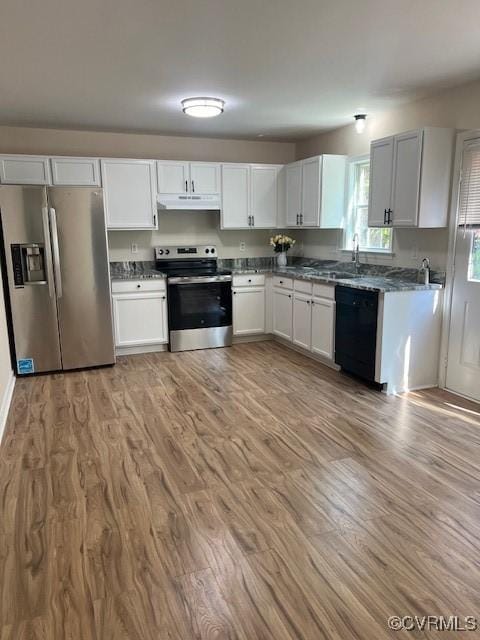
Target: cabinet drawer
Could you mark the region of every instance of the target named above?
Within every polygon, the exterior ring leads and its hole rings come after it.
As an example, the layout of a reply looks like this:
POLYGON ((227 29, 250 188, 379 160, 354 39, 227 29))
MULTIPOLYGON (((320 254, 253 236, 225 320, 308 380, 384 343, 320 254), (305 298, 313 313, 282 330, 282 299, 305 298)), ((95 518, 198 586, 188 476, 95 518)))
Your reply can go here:
POLYGON ((256 286, 265 286, 265 276, 262 274, 246 274, 242 275, 233 275, 233 287, 256 286))
POLYGON ((312 282, 307 281, 303 280, 295 280, 294 283, 294 289, 299 292, 304 293, 308 295, 312 294, 312 282))
POLYGON ((122 293, 150 291, 165 291, 165 279, 155 279, 153 280, 112 280, 112 293, 122 293))
POLYGON ((317 283, 313 283, 313 295, 317 297, 321 297, 331 299, 333 300, 335 296, 335 285, 323 284, 317 283))
POLYGON ((286 289, 293 289, 293 279, 286 277, 278 276, 274 276, 273 279, 273 286, 276 287, 286 289))

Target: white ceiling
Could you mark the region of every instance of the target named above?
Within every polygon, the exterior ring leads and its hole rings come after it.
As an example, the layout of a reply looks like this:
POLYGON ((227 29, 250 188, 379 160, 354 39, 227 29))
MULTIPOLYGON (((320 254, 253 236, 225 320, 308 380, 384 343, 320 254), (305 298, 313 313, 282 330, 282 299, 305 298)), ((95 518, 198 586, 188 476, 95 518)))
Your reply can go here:
POLYGON ((480 75, 480 16, 478 0, 215 0, 11 0, 2 0, 0 14, 0 123, 49 127, 156 132, 173 134, 255 138, 259 133, 270 139, 295 139, 348 123, 357 109, 364 108, 370 114, 480 75), (218 118, 200 121, 183 115, 178 104, 183 97, 208 94, 226 99, 226 112, 218 118))

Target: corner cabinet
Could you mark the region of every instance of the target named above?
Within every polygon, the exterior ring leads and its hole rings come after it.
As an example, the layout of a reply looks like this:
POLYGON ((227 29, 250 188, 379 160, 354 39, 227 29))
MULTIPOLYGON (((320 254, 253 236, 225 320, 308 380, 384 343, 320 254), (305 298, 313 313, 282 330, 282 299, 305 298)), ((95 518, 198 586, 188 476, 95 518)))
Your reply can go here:
POLYGON ((221 217, 221 229, 227 229, 262 228, 269 229, 277 227, 280 196, 279 192, 280 187, 279 175, 282 165, 223 164, 221 172, 222 210, 221 217))
POLYGON ((286 219, 288 227, 304 227, 330 229, 344 228, 345 206, 346 155, 328 155, 324 154, 289 164, 286 168, 286 219))
POLYGON ((157 280, 119 281, 112 281, 112 296, 115 338, 115 345, 119 353, 126 352, 141 352, 155 346, 166 344, 168 340, 166 288, 164 279, 157 280))
POLYGON ((105 204, 107 224, 107 229, 157 229, 157 191, 155 161, 151 160, 109 159, 101 159, 101 170, 105 204))
POLYGON ((400 227, 437 228, 447 226, 449 202, 449 195, 454 144, 454 129, 426 127, 371 142, 370 167, 369 213, 369 227, 400 227))

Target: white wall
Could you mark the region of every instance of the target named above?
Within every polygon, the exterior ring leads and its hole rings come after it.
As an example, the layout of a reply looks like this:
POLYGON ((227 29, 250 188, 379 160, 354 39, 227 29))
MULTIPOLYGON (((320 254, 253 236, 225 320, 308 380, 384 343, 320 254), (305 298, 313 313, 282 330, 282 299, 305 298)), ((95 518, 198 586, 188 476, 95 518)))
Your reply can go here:
POLYGON ((267 256, 273 253, 268 243, 271 234, 270 230, 221 231, 219 225, 219 212, 188 212, 167 211, 159 213, 159 231, 146 231, 129 232, 121 231, 109 231, 108 236, 110 261, 137 260, 153 260, 153 246, 166 245, 199 244, 213 244, 217 246, 219 257, 229 258, 238 257, 252 257, 267 256), (131 254, 131 243, 136 243, 138 247, 138 254, 131 254), (240 244, 243 240, 247 246, 245 252, 240 252, 240 244))

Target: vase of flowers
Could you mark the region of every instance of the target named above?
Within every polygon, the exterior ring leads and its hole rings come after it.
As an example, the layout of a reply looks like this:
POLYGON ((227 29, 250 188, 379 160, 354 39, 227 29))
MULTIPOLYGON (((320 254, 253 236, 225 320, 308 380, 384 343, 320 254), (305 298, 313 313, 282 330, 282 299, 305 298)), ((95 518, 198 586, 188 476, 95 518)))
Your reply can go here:
POLYGON ((291 246, 295 245, 295 240, 288 236, 279 234, 270 238, 270 245, 274 247, 274 251, 277 255, 277 263, 278 267, 285 267, 287 264, 287 253, 291 246))

